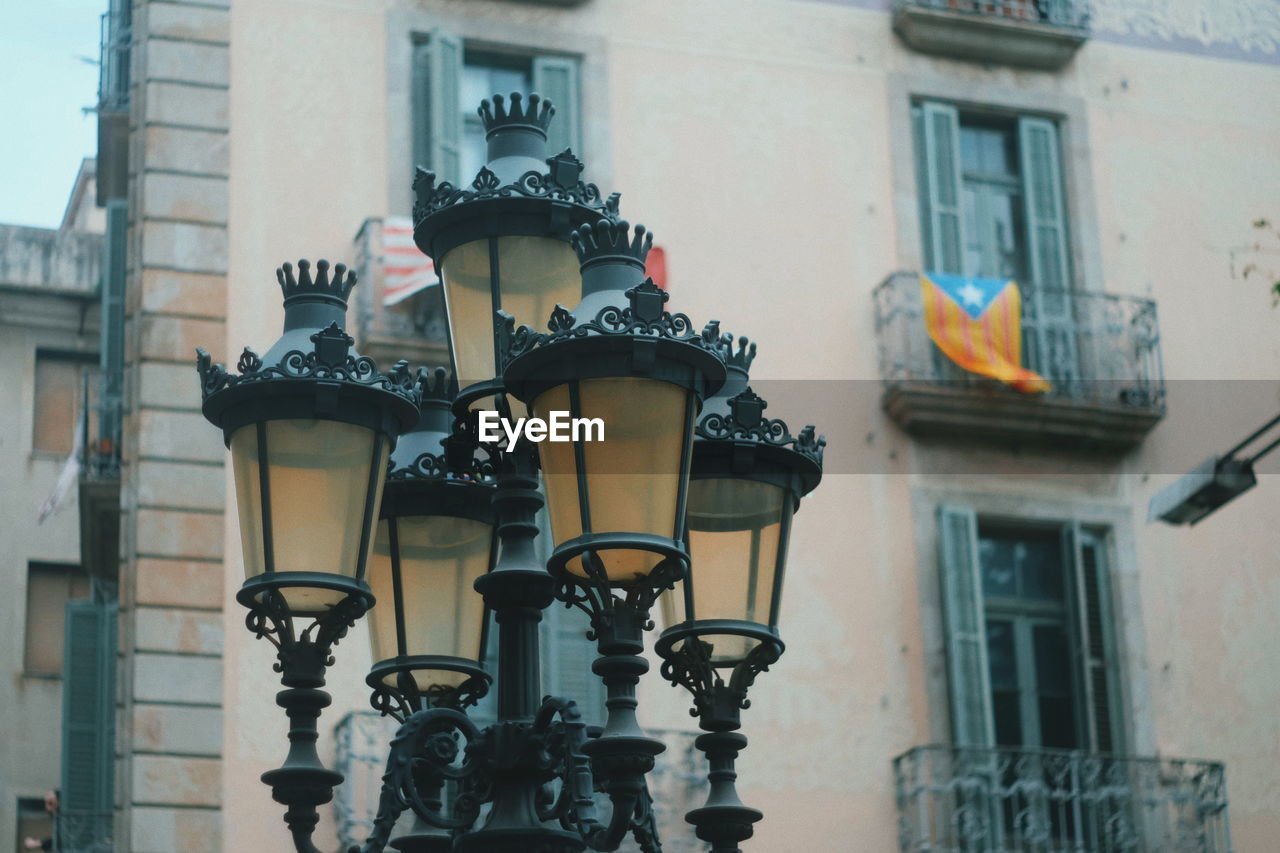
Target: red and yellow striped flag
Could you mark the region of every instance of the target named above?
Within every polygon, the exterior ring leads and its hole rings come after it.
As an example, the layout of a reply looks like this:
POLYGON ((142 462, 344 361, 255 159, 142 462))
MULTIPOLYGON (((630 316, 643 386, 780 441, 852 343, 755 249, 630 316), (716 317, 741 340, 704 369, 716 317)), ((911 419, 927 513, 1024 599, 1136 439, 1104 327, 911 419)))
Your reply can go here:
POLYGON ((950 359, 965 370, 999 380, 1024 393, 1042 393, 1051 390, 1051 384, 1038 374, 1021 366, 1020 291, 1013 280, 967 277, 938 273, 921 274, 925 323, 929 336, 950 359))

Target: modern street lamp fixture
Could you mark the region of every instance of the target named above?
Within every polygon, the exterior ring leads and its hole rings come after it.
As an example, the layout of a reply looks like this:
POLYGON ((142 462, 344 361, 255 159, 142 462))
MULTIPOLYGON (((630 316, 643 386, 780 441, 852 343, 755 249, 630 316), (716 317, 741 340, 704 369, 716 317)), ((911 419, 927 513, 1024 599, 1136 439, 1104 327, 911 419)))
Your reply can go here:
POLYGON ((285 336, 261 359, 246 349, 235 376, 199 351, 205 415, 223 431, 232 451, 248 578, 239 594, 251 630, 277 644, 291 748, 285 767, 265 774, 300 853, 319 853, 311 840, 319 811, 343 778, 321 765, 314 747, 332 646, 371 607, 373 707, 403 723, 390 746, 374 833, 356 852, 573 853, 616 850, 629 833, 646 853, 660 850, 646 777, 664 746, 638 725, 636 687, 650 665, 642 654, 652 606, 662 596, 679 616, 658 642, 665 676, 692 689, 710 762, 711 801, 687 817, 716 852, 734 850, 761 815, 736 801, 733 761, 746 739, 736 733, 750 680, 782 654, 776 619, 792 512, 820 477, 823 440, 762 418, 764 403, 746 388, 746 341, 735 356, 714 322, 700 332, 643 273, 653 235, 620 219, 616 193, 605 201, 570 150, 546 158, 546 132, 555 110, 535 94, 482 103, 489 161, 466 189, 443 183, 421 168, 415 177, 415 242, 441 270, 453 370, 411 375, 403 361, 385 375, 353 350, 344 329, 346 298, 355 277, 320 261, 315 279, 305 261, 277 273, 285 292, 285 336), (538 622, 556 599, 587 612, 599 655, 591 668, 607 689, 605 726, 589 734, 572 697, 544 697, 539 669, 538 622), (575 424, 566 441, 490 439, 480 423, 494 409, 498 416, 575 424), (497 721, 481 730, 465 712, 495 685, 497 721), (554 543, 545 566, 533 546, 545 502, 554 543), (395 822, 408 809, 417 819, 411 832, 390 841, 395 822), (496 673, 483 667, 489 643, 496 645, 496 673), (595 795, 607 797, 612 809, 598 815, 595 795))

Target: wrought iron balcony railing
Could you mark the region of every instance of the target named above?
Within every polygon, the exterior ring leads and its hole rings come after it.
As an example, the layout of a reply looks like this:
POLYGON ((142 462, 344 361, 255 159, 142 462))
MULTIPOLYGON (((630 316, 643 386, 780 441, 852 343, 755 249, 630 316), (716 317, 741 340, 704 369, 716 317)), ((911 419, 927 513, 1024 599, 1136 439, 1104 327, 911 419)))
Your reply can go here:
POLYGON ((1086 29, 1088 24, 1088 3, 1084 0, 898 0, 898 6, 952 11, 980 16, 1076 29, 1086 29))
POLYGON ((1155 301, 1100 292, 1023 290, 1023 364, 1052 382, 1052 390, 1039 396, 1020 395, 991 380, 959 369, 932 343, 925 326, 919 274, 900 271, 889 276, 874 292, 881 372, 886 389, 885 408, 909 431, 953 433, 971 428, 995 436, 1044 434, 1056 438, 1078 437, 1085 443, 1124 446, 1138 442, 1164 413, 1165 393, 1155 301))
POLYGON ((117 849, 113 840, 114 816, 113 812, 71 811, 63 811, 57 814, 55 834, 52 849, 64 853, 112 853, 117 849))
POLYGON ((98 112, 124 112, 128 109, 130 94, 131 11, 128 3, 118 4, 112 3, 112 10, 101 15, 101 43, 98 112))
POLYGON ((1172 758, 1109 756, 1062 750, 1006 747, 986 748, 932 745, 913 748, 893 760, 901 853, 1154 853, 1231 853, 1228 806, 1223 763, 1172 758))

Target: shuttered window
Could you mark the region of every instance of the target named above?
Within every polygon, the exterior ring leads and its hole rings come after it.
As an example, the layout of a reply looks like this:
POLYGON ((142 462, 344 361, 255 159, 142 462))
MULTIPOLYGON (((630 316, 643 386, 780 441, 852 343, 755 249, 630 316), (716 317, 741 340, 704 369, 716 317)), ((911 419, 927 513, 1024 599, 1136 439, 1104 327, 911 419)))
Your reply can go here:
POLYGON ((96 399, 98 370, 96 355, 39 351, 36 356, 32 450, 68 455, 73 448, 77 430, 87 430, 87 435, 96 436, 96 414, 93 403, 96 399), (87 424, 81 421, 82 414, 88 419, 87 424))
POLYGON ((28 567, 25 631, 24 668, 27 675, 58 676, 63 673, 66 654, 64 643, 65 608, 69 601, 86 598, 90 595, 89 578, 79 567, 59 564, 31 563, 28 567))
POLYGON ((1068 224, 1066 220, 1058 127, 1054 121, 1040 117, 964 111, 951 104, 923 100, 913 107, 916 163, 924 263, 927 271, 1017 280, 1022 294, 1025 365, 1056 382, 1068 382, 1080 376, 1071 292, 1068 224))
POLYGON ((939 509, 939 565, 946 639, 948 681, 953 740, 958 745, 1078 748, 1107 753, 1121 750, 1120 683, 1111 603, 1106 532, 1071 523, 1049 526, 984 521, 970 507, 947 505, 939 509))
POLYGON ((86 601, 74 601, 67 604, 65 640, 67 657, 62 706, 63 745, 62 750, 61 807, 63 815, 83 817, 82 824, 107 827, 113 806, 113 776, 117 609, 115 604, 86 601))
POLYGON ((485 161, 485 137, 476 110, 481 100, 496 94, 535 92, 551 100, 557 109, 548 140, 548 151, 553 154, 570 147, 581 156, 579 61, 575 57, 534 54, 530 51, 481 49, 469 46, 455 35, 438 29, 414 44, 412 82, 414 153, 416 163, 435 172, 441 179, 457 184, 471 181, 485 161))

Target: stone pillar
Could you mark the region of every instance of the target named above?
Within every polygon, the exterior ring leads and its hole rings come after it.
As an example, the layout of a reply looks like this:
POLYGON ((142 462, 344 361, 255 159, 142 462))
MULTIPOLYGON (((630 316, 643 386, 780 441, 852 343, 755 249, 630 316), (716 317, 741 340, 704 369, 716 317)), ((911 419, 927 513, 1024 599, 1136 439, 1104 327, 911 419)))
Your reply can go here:
POLYGON ((129 239, 125 334, 125 406, 122 487, 122 543, 116 849, 144 853, 221 851, 221 802, 223 685, 222 560, 225 494, 222 447, 199 412, 200 400, 193 364, 196 345, 222 349, 226 310, 230 0, 134 0, 130 126, 129 239))

